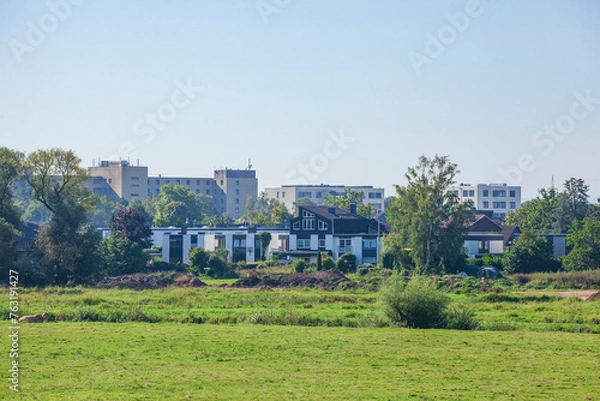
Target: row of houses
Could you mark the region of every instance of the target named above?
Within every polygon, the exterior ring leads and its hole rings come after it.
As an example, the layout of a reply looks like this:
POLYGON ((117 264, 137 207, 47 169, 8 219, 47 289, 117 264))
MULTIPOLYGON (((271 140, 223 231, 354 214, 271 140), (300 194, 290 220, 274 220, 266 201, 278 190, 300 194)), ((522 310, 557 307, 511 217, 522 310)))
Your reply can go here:
MULTIPOLYGON (((227 250, 230 262, 253 262, 276 255, 280 261, 288 261, 300 258, 314 262, 319 252, 330 254, 334 260, 344 253, 351 253, 355 255, 357 264, 370 263, 374 264, 378 263, 382 247, 382 238, 389 233, 390 227, 382 219, 368 218, 358 215, 354 207, 349 211, 336 207, 312 205, 299 207, 299 216, 291 220, 290 226, 252 228, 246 227, 211 228, 206 227, 190 228, 153 228, 153 244, 162 246, 162 255, 164 261, 186 263, 189 250, 199 246, 210 252, 220 248, 227 250), (259 232, 270 232, 272 241, 265 250, 261 249, 258 237, 259 232)), ((467 232, 464 237, 464 242, 469 258, 487 254, 500 255, 515 242, 521 232, 515 226, 502 226, 493 220, 492 211, 476 211, 469 222, 467 232)), ((555 257, 564 255, 566 250, 564 233, 545 236, 553 243, 555 257)))

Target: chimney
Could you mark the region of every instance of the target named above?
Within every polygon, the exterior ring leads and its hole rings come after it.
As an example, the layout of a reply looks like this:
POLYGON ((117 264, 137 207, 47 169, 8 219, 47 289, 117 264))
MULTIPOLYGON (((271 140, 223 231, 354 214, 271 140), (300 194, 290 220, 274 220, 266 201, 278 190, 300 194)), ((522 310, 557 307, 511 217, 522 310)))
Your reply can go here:
POLYGON ((357 213, 357 205, 355 203, 351 203, 353 204, 350 204, 350 213, 356 215, 357 213))

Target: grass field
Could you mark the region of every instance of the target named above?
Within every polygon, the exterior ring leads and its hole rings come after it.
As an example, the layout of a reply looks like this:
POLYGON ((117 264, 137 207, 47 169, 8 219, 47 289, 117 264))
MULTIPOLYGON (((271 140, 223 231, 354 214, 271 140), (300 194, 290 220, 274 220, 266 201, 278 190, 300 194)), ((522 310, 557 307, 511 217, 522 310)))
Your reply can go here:
MULTIPOLYGON (((599 400, 600 342, 596 335, 564 333, 422 330, 394 328, 364 328, 273 326, 242 324, 207 325, 171 323, 89 323, 48 322, 40 325, 23 325, 20 334, 20 391, 18 396, 9 391, 6 382, 0 392, 0 399, 45 400, 408 400, 599 400)), ((8 339, 4 336, 5 349, 9 347, 8 339)))
MULTIPOLYGON (((345 327, 381 327, 389 324, 381 312, 377 293, 364 290, 327 291, 312 289, 249 290, 212 287, 198 288, 169 288, 143 291, 110 289, 49 287, 44 289, 24 289, 21 293, 20 315, 44 311, 50 312, 52 321, 142 322, 226 324, 253 323, 285 325, 345 327)), ((499 330, 564 331, 569 332, 600 333, 600 301, 583 301, 575 297, 567 298, 537 294, 485 293, 475 292, 468 294, 450 294, 454 307, 472 309, 483 330, 499 330)), ((8 315, 8 305, 0 306, 0 311, 5 319, 8 315)))

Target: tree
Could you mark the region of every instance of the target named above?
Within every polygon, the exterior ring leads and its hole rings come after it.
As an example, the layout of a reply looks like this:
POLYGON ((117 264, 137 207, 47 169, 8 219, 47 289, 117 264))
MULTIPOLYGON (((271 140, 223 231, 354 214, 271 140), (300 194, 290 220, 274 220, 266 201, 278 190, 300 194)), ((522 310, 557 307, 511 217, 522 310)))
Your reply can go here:
POLYGON ((370 204, 364 204, 364 195, 362 192, 354 191, 350 188, 346 188, 343 193, 338 195, 330 193, 324 196, 324 204, 330 206, 335 206, 346 210, 350 210, 350 206, 353 204, 357 206, 357 214, 366 217, 370 217, 375 213, 374 207, 370 204))
POLYGON ((93 196, 82 184, 87 179, 85 170, 78 166, 81 160, 71 151, 55 148, 47 150, 38 150, 28 155, 24 162, 25 178, 32 190, 32 197, 45 206, 52 213, 50 222, 41 228, 37 234, 34 255, 41 269, 41 275, 48 284, 65 284, 70 281, 83 282, 92 281, 100 276, 101 260, 98 254, 99 234, 94 230, 83 226, 89 211, 93 206, 93 196))
POLYGON ((202 247, 191 248, 188 254, 188 258, 189 262, 186 271, 190 274, 197 276, 204 274, 204 269, 209 267, 209 263, 210 253, 205 251, 202 247))
POLYGON ((256 200, 249 196, 246 203, 246 208, 245 212, 239 220, 252 226, 258 225, 269 226, 273 226, 277 224, 290 222, 291 216, 285 205, 276 199, 268 198, 265 192, 262 192, 256 200))
POLYGON ((323 270, 323 264, 322 259, 321 252, 319 249, 317 253, 316 270, 319 271, 323 270))
POLYGON ((570 253, 563 258, 563 268, 570 271, 594 269, 600 269, 600 221, 594 219, 590 217, 586 217, 581 221, 575 220, 569 232, 571 235, 567 237, 567 245, 572 247, 570 253))
POLYGON ((19 152, 11 150, 5 147, 0 147, 0 217, 17 229, 19 229, 20 221, 19 211, 14 199, 13 187, 19 177, 22 166, 24 155, 19 152))
POLYGON ((17 245, 20 238, 21 234, 14 226, 2 217, 0 217, 0 274, 4 277, 8 277, 8 271, 16 265, 17 259, 17 245))
POLYGON ((123 204, 118 203, 105 196, 98 196, 94 195, 94 207, 88 215, 86 222, 94 227, 108 227, 114 214, 123 207, 123 204))
POLYGON ((149 239, 152 234, 148 215, 146 214, 144 210, 137 207, 130 207, 125 209, 121 209, 116 212, 110 224, 112 235, 116 236, 120 238, 125 238, 146 248, 150 246, 150 243, 149 239))
POLYGON ((271 233, 267 232, 260 232, 259 234, 258 232, 258 237, 261 249, 261 259, 264 260, 266 259, 266 256, 272 237, 271 233))
POLYGON ((512 274, 515 273, 530 273, 548 271, 555 271, 560 268, 560 264, 553 256, 553 247, 551 243, 543 237, 538 236, 531 231, 524 231, 519 237, 516 243, 509 248, 504 254, 503 261, 503 267, 506 273, 512 274))
POLYGON ((159 227, 174 226, 182 226, 187 223, 194 225, 200 225, 206 217, 218 214, 213 205, 212 197, 200 194, 195 194, 183 186, 169 184, 161 187, 157 199, 148 202, 149 210, 154 210, 154 225, 159 227))
POLYGON ((418 166, 409 168, 405 176, 408 181, 406 186, 396 185, 397 198, 387 211, 387 219, 392 225, 393 236, 398 236, 395 240, 388 240, 387 246, 398 248, 396 253, 403 249, 409 249, 416 269, 421 273, 440 273, 444 271, 454 271, 461 267, 457 264, 466 258, 461 234, 466 230, 465 226, 467 214, 464 206, 460 206, 457 197, 445 189, 454 184, 454 177, 458 172, 456 164, 450 162, 447 156, 436 156, 434 158, 420 157, 418 166), (451 216, 451 229, 447 229, 441 224, 451 216))
POLYGON ((105 265, 105 274, 109 276, 114 276, 144 272, 147 263, 149 259, 148 253, 144 250, 144 246, 126 237, 114 235, 102 241, 100 248, 105 265))
POLYGON ((557 233, 566 233, 571 225, 574 221, 583 219, 591 208, 588 202, 588 194, 589 188, 582 179, 571 178, 564 183, 564 190, 560 192, 553 188, 547 189, 542 188, 538 191, 539 195, 533 200, 523 203, 519 209, 509 212, 506 219, 505 224, 518 226, 523 231, 531 231, 538 234, 557 233))
POLYGON ((356 256, 351 253, 344 253, 336 260, 335 265, 338 270, 343 273, 352 273, 356 271, 356 256))

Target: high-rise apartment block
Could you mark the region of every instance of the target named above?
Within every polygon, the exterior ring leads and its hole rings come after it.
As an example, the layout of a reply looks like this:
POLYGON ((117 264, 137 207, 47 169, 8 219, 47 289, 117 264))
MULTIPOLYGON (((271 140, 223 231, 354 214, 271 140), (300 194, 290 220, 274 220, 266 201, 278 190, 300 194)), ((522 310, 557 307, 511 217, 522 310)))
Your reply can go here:
POLYGON ((462 202, 471 202, 474 208, 478 210, 489 210, 493 211, 493 219, 497 221, 503 221, 506 217, 507 211, 513 211, 521 206, 521 186, 507 186, 507 184, 493 184, 495 183, 473 185, 462 183, 459 185, 450 187, 446 190, 453 192, 462 202))

